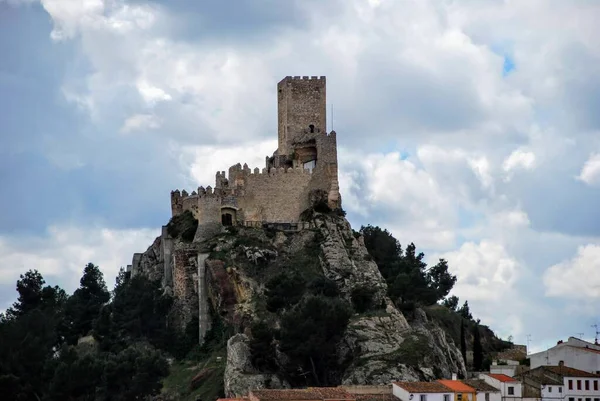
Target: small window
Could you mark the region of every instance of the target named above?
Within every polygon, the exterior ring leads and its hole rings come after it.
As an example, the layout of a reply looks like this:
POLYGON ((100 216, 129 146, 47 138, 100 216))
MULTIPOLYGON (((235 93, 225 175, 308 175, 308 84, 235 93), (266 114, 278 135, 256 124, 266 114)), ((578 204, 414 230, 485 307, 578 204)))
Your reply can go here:
POLYGON ((585 380, 585 390, 589 390, 590 388, 589 384, 589 380, 585 380))
POLYGON ((569 401, 575 401, 574 397, 569 397, 569 401))
POLYGON ((552 388, 550 385, 548 388, 548 392, 552 392, 552 388))
POLYGON ((450 401, 450 395, 448 394, 444 394, 443 399, 445 401, 450 401))
POLYGON ((562 386, 560 387, 558 387, 558 392, 561 393, 562 393, 562 386))
POLYGON ((490 395, 489 393, 485 393, 485 401, 489 401, 490 399, 490 395))
POLYGON ((310 133, 314 133, 315 131, 315 126, 312 124, 309 125, 310 133))
POLYGON ((462 394, 460 393, 458 394, 457 395, 457 401, 462 401, 462 394))
POLYGON ((577 380, 577 390, 581 390, 582 389, 582 385, 581 380, 577 380))
POLYGON ((427 396, 425 394, 421 394, 420 397, 420 401, 427 401, 427 396))
POLYGON ((591 398, 587 398, 584 400, 588 401, 591 401, 591 398))
POLYGON ((573 380, 569 379, 568 382, 568 386, 569 390, 572 390, 573 388, 573 380))
POLYGON ((594 398, 594 401, 600 401, 600 398, 594 398))
POLYGON ((598 380, 594 380, 594 391, 598 391, 598 380))
POLYGON ((510 386, 508 388, 508 395, 514 395, 514 387, 510 386))

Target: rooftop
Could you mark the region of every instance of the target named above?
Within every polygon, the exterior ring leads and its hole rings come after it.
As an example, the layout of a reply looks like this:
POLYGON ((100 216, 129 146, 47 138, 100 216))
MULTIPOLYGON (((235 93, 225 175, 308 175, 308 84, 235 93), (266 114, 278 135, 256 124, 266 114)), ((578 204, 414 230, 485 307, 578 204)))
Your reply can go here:
POLYGON ((438 382, 405 382, 394 382, 393 384, 406 390, 412 393, 448 393, 453 391, 444 385, 438 382))
POLYGON ((486 373, 486 375, 495 379, 501 382, 513 382, 517 381, 516 379, 504 374, 500 374, 486 373))
POLYGON ((393 401, 397 399, 391 394, 356 394, 355 397, 356 401, 393 401))
POLYGON ((466 393, 475 393, 476 391, 474 388, 458 380, 438 380, 438 382, 449 388, 455 392, 466 393))
POLYGON ((314 392, 303 389, 260 389, 251 391, 251 394, 260 400, 299 400, 312 401, 321 400, 321 396, 314 392))
POLYGON ((499 392, 500 390, 488 384, 483 380, 481 379, 470 379, 466 380, 462 380, 462 382, 473 388, 479 392, 499 392))
POLYGON ((342 388, 336 387, 310 387, 306 390, 315 393, 319 395, 321 399, 326 400, 354 400, 355 398, 354 396, 342 388))
POLYGON ((544 369, 561 376, 566 377, 587 377, 600 378, 600 375, 565 366, 540 366, 544 369))

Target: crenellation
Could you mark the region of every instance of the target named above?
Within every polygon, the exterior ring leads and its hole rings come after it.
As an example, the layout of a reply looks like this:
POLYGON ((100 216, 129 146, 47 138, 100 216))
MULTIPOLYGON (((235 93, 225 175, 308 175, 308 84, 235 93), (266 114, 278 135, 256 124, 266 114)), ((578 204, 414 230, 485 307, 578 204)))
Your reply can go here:
POLYGON ((176 215, 186 210, 192 211, 201 224, 244 224, 243 222, 260 222, 293 224, 297 227, 304 227, 299 223, 300 215, 309 205, 309 193, 314 190, 324 190, 329 194, 328 199, 331 207, 341 207, 338 178, 336 132, 332 131, 328 133, 326 129, 326 76, 287 76, 277 84, 278 94, 278 147, 272 156, 265 156, 265 167, 251 169, 247 163, 230 166, 228 172, 216 171, 214 186, 200 186, 190 194, 177 190, 171 192, 172 215, 176 215), (229 213, 228 220, 221 217, 229 213))

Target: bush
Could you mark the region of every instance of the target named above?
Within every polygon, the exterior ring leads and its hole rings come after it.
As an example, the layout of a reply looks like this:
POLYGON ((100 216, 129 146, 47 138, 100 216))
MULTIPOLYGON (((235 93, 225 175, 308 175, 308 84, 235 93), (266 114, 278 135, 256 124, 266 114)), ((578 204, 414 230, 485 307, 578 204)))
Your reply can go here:
POLYGON ((353 306, 355 311, 359 313, 364 313, 372 307, 372 302, 374 294, 374 289, 369 288, 364 286, 360 286, 353 289, 351 294, 351 298, 353 306))
POLYGON ((170 236, 174 238, 179 238, 185 242, 192 242, 194 238, 197 228, 198 224, 198 220, 194 217, 191 211, 187 210, 181 214, 176 216, 173 216, 167 225, 167 231, 170 236))

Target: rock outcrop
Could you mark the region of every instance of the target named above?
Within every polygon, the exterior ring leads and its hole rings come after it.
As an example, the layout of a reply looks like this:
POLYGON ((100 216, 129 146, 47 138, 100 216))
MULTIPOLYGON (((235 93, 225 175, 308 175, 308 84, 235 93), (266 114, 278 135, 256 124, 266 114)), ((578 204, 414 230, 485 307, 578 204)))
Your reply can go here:
POLYGON ((252 366, 249 339, 245 334, 236 334, 229 339, 227 343, 227 361, 224 378, 225 394, 229 397, 239 397, 246 396, 251 389, 272 388, 291 388, 288 383, 280 379, 277 375, 259 372, 252 366))
MULTIPOLYGON (((215 229, 203 231, 196 236, 201 242, 184 243, 171 238, 164 232, 145 253, 134 256, 135 273, 172 283, 175 304, 172 314, 172 321, 183 330, 194 314, 198 317, 198 310, 205 314, 210 310, 237 332, 227 343, 227 361, 224 376, 226 396, 238 396, 246 394, 249 388, 289 388, 289 383, 274 374, 260 372, 251 364, 248 327, 257 316, 257 310, 264 301, 264 285, 271 277, 295 266, 309 264, 314 274, 321 274, 335 283, 342 297, 351 302, 356 289, 362 289, 371 294, 370 305, 367 312, 353 316, 338 346, 339 365, 345 368, 339 375, 342 383, 347 385, 374 384, 386 385, 395 380, 424 380, 440 378, 450 378, 453 373, 466 374, 465 368, 460 351, 441 328, 427 318, 424 312, 417 309, 410 324, 387 296, 387 286, 376 264, 367 251, 362 236, 353 230, 346 219, 333 213, 327 214, 316 213, 312 216, 311 229, 294 232, 273 232, 256 228, 237 227, 233 230, 215 229), (205 281, 203 286, 198 283, 200 277, 205 281), (203 304, 203 295, 210 308, 203 304), (206 288, 205 294, 199 288, 206 288), (173 279, 167 280, 169 273, 173 279)), ((287 357, 278 352, 279 365, 287 357)), ((201 321, 207 322, 208 316, 199 316, 201 321)), ((272 325, 276 327, 279 323, 271 320, 272 325)))

